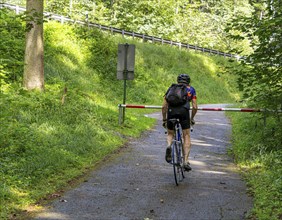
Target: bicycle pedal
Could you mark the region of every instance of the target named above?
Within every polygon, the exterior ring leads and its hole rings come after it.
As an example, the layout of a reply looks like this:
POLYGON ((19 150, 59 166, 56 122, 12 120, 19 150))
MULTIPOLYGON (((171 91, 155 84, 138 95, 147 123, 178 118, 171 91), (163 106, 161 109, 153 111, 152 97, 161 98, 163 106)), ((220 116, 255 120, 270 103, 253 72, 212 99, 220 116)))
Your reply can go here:
POLYGON ((181 166, 180 163, 171 163, 173 165, 181 167, 179 166, 181 166))

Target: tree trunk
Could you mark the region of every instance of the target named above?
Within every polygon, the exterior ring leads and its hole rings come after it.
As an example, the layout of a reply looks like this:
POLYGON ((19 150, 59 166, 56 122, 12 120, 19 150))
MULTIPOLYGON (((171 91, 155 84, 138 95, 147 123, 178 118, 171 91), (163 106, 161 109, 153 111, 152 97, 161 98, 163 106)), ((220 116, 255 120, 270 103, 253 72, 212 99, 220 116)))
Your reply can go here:
POLYGON ((23 85, 26 89, 30 90, 35 89, 44 90, 44 57, 43 34, 43 0, 26 0, 27 18, 26 24, 27 30, 26 36, 25 59, 25 64, 23 81, 23 85))

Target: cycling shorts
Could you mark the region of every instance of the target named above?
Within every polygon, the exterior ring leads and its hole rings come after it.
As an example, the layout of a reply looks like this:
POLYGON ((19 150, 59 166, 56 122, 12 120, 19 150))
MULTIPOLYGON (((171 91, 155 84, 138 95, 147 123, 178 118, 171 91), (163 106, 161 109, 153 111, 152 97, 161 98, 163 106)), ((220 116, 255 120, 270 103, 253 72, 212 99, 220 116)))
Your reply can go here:
POLYGON ((174 118, 179 119, 182 129, 189 129, 190 127, 190 116, 189 109, 185 107, 181 106, 179 107, 168 107, 167 118, 167 127, 169 130, 173 130, 173 123, 169 121, 169 120, 174 118))

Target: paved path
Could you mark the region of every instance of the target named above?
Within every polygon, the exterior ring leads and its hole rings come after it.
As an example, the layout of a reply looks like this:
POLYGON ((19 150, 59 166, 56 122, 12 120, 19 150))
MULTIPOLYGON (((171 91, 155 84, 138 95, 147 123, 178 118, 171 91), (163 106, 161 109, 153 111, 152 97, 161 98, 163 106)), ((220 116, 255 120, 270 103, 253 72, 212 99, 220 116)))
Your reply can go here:
MULTIPOLYGON (((60 219, 64 220, 71 219, 120 219, 124 220, 141 219, 178 219, 197 220, 230 219, 235 220, 244 219, 245 214, 252 208, 252 200, 246 193, 246 187, 232 161, 227 155, 227 149, 230 145, 231 126, 223 112, 207 112, 199 111, 196 117, 196 125, 192 134, 192 147, 190 160, 193 170, 186 174, 186 178, 177 187, 175 184, 171 165, 167 164, 164 159, 166 144, 164 130, 161 126, 160 113, 152 115, 159 119, 155 128, 137 140, 131 141, 127 147, 120 153, 95 170, 90 176, 88 180, 76 188, 67 192, 38 215, 36 219, 41 220, 60 219)), ((220 107, 220 105, 209 105, 208 107, 220 107)))

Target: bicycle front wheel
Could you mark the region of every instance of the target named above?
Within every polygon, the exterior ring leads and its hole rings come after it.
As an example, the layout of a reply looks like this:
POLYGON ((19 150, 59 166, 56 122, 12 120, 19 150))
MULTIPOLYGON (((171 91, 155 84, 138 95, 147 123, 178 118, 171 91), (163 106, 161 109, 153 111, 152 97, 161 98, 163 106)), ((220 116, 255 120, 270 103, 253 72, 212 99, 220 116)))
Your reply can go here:
POLYGON ((181 152, 182 152, 180 148, 181 147, 177 142, 173 142, 172 147, 172 160, 174 175, 175 182, 177 186, 180 184, 178 183, 182 181, 184 177, 184 173, 182 163, 182 158, 181 152))

